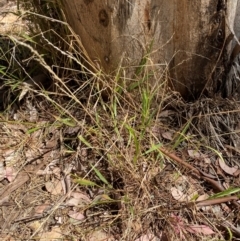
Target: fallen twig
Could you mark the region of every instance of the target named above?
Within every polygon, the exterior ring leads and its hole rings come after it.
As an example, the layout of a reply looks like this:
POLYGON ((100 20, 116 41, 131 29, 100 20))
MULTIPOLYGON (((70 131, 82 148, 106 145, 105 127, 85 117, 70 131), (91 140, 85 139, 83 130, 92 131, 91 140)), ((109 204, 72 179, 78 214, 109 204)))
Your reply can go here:
MULTIPOLYGON (((167 148, 159 147, 160 151, 167 156, 178 163, 179 164, 191 170, 196 174, 199 179, 201 178, 211 184, 216 191, 221 192, 225 190, 223 186, 219 182, 212 179, 208 177, 208 175, 194 167, 193 166, 177 156, 173 153, 166 149, 167 148)), ((230 197, 225 197, 221 199, 215 199, 216 201, 220 201, 215 204, 223 202, 232 201, 235 207, 239 208, 240 204, 235 200, 237 200, 239 199, 235 197, 229 196, 230 197), (223 201, 227 198, 230 198, 226 201, 223 201)), ((212 199, 211 201, 213 201, 212 199)))

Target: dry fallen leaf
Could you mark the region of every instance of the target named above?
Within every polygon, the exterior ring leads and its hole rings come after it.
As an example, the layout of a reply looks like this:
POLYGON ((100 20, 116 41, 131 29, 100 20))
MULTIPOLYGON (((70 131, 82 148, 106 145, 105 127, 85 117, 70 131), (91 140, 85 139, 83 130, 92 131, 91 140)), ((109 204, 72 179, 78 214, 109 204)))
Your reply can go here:
POLYGON ((236 177, 240 175, 240 169, 237 170, 237 171, 233 173, 233 176, 236 177))
POLYGON ((162 137, 168 140, 172 141, 173 139, 173 137, 174 133, 169 131, 165 131, 167 132, 162 133, 162 137))
POLYGON ((183 202, 187 200, 187 195, 185 194, 183 194, 183 192, 179 190, 175 187, 172 187, 171 190, 172 195, 174 199, 178 201, 183 202))
POLYGON ((62 186, 61 181, 57 180, 53 180, 55 181, 50 181, 45 183, 46 190, 50 193, 54 195, 57 195, 62 193, 62 186))
POLYGON ((106 232, 99 230, 95 230, 97 231, 92 232, 89 236, 87 240, 88 241, 115 241, 115 240, 112 236, 112 235, 106 233, 106 232))
POLYGON ((2 201, 6 199, 6 197, 7 197, 14 191, 20 187, 26 182, 29 180, 29 175, 27 173, 21 172, 23 173, 19 173, 16 179, 11 183, 10 183, 6 186, 0 191, 0 202, 4 202, 2 201))
POLYGON ((201 158, 201 155, 198 151, 194 150, 189 150, 187 151, 189 156, 194 159, 198 159, 201 158))
POLYGON ((238 170, 238 167, 237 166, 231 167, 228 166, 223 160, 219 158, 218 160, 219 164, 223 171, 225 171, 227 174, 232 175, 238 170))
POLYGON ((35 207, 35 214, 42 214, 45 210, 49 208, 51 206, 48 204, 42 204, 35 207))
POLYGON ((38 220, 36 220, 34 221, 29 223, 29 226, 32 231, 36 231, 37 230, 41 227, 42 223, 38 220))
POLYGON ((31 102, 27 100, 26 103, 27 109, 28 107, 29 115, 29 121, 32 122, 36 122, 38 119, 38 113, 37 109, 33 106, 31 102))
POLYGON ((38 236, 40 236, 38 240, 41 241, 52 240, 50 241, 61 240, 63 239, 63 236, 60 228, 58 227, 53 227, 51 231, 39 234, 41 235, 38 236))
POLYGON ((2 241, 16 241, 16 239, 10 235, 8 234, 1 234, 0 239, 2 241))
POLYGON ((175 231, 175 232, 180 234, 180 237, 185 231, 185 233, 187 232, 195 234, 208 235, 216 234, 215 233, 209 226, 205 225, 190 224, 190 225, 185 223, 184 219, 180 216, 179 216, 172 214, 172 221, 173 227, 175 231))
POLYGON ((208 157, 204 157, 203 159, 206 164, 211 164, 212 163, 210 158, 208 157))
POLYGON ((44 162, 40 163, 42 164, 36 165, 32 165, 26 166, 25 171, 23 171, 19 172, 16 178, 12 182, 7 185, 2 189, 0 191, 0 204, 4 200, 14 191, 20 187, 30 179, 28 172, 32 172, 33 170, 37 172, 44 164, 44 162))
POLYGON ((149 233, 149 234, 142 235, 141 237, 135 240, 136 241, 158 241, 159 239, 155 236, 153 234, 149 233))
POLYGON ((69 199, 66 203, 67 205, 72 206, 80 206, 78 205, 82 206, 81 205, 89 204, 91 201, 87 195, 82 193, 74 192, 70 195, 73 197, 69 199))
POLYGON ((196 201, 201 201, 205 200, 210 196, 207 194, 202 194, 204 195, 200 195, 197 199, 196 201))
POLYGON ((209 226, 205 225, 189 225, 184 228, 190 233, 196 234, 211 235, 216 233, 209 227, 209 226))
POLYGON ((210 158, 205 154, 203 154, 195 150, 188 150, 188 153, 189 157, 193 158, 191 159, 203 160, 206 164, 210 164, 211 162, 210 158))
POLYGON ((191 176, 180 175, 180 176, 174 173, 170 175, 169 176, 169 180, 174 180, 174 184, 170 190, 174 199, 180 201, 178 202, 190 201, 195 200, 198 195, 198 191, 196 190, 200 190, 199 187, 199 183, 195 180, 190 177, 191 176))
POLYGON ((19 153, 13 150, 6 150, 8 151, 4 151, 3 156, 5 162, 7 166, 13 165, 19 161, 21 157, 21 155, 19 155, 19 153))
POLYGON ((8 181, 11 182, 16 178, 17 174, 17 173, 13 167, 6 167, 5 172, 5 176, 8 181))
POLYGON ((159 115, 159 117, 168 117, 170 113, 170 111, 168 110, 163 110, 165 111, 161 111, 159 115))
POLYGON ((44 170, 40 170, 35 174, 40 175, 55 175, 55 177, 60 177, 60 175, 61 171, 59 167, 51 167, 49 164, 44 170))
POLYGON ((81 221, 85 219, 85 215, 84 217, 83 213, 79 212, 71 211, 70 210, 68 214, 69 216, 70 217, 77 220, 81 221))
MULTIPOLYGON (((200 195, 196 200, 197 202, 202 201, 203 201, 209 198, 209 195, 207 194, 202 194, 204 195, 200 195)), ((197 205, 196 209, 199 210, 208 211, 212 209, 212 206, 206 206, 198 207, 197 205)))

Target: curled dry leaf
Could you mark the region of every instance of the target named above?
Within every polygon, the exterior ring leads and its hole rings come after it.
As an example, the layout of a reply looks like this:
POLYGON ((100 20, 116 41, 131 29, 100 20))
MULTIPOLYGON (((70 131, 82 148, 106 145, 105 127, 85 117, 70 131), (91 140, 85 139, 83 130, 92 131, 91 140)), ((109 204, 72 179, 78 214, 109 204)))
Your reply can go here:
POLYGON ((21 92, 18 99, 20 102, 26 94, 27 94, 30 89, 30 85, 26 83, 23 83, 21 86, 21 92))
POLYGON ((219 158, 218 160, 219 164, 223 171, 230 175, 233 175, 238 169, 238 167, 237 166, 231 167, 228 166, 224 161, 219 158))

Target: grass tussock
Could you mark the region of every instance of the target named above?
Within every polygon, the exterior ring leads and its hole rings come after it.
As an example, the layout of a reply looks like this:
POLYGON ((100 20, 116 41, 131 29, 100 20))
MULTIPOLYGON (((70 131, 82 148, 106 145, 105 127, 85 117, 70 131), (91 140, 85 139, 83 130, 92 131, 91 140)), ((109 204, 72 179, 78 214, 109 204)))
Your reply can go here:
POLYGON ((119 67, 114 76, 107 76, 95 67, 87 55, 80 41, 65 21, 60 1, 25 1, 19 1, 20 7, 18 13, 27 24, 29 33, 21 35, 5 35, 10 45, 8 54, 1 54, 1 90, 9 97, 2 100, 1 128, 1 154, 3 161, 5 174, 1 182, 1 203, 3 207, 0 220, 2 237, 15 239, 66 240, 224 240, 232 240, 239 235, 238 225, 239 219, 237 212, 238 208, 239 179, 238 166, 234 172, 231 168, 239 163, 235 160, 239 157, 238 144, 238 104, 221 98, 200 100, 194 103, 185 103, 178 93, 169 90, 167 81, 168 77, 167 67, 157 85, 153 87, 152 80, 157 78, 148 58, 137 69, 132 79, 123 78, 124 67, 119 67), (19 54, 14 55, 16 49, 27 56, 19 58, 19 54), (220 162, 224 160, 225 166, 220 162), (7 204, 9 208, 4 210, 7 204))

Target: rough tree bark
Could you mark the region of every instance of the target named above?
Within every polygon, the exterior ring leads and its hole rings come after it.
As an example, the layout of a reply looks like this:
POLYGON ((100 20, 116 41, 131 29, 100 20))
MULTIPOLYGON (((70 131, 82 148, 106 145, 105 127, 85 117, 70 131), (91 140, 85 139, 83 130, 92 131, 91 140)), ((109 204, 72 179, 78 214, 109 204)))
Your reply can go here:
MULTIPOLYGON (((96 62, 107 73, 114 73, 120 62, 124 66, 135 66, 139 64, 144 55, 148 55, 156 66, 155 70, 161 70, 167 66, 170 74, 170 85, 184 96, 197 97, 204 90, 210 92, 214 92, 217 88, 213 74, 219 66, 219 61, 222 61, 225 40, 234 28, 239 32, 239 28, 236 24, 237 6, 239 0, 145 0, 64 0, 64 6, 66 17, 73 29, 80 37, 84 46, 92 60, 96 62)), ((232 44, 229 44, 227 50, 230 53, 232 49, 232 44)), ((128 74, 131 74, 131 67, 128 74)))

